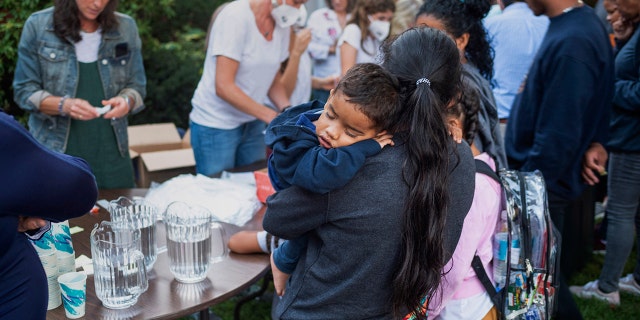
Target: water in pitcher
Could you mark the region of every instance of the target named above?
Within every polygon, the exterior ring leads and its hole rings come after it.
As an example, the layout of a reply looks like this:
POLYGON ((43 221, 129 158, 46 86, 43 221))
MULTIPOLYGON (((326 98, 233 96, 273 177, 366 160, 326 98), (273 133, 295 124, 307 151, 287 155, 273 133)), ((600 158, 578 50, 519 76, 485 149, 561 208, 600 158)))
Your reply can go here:
POLYGON ((107 221, 103 221, 96 225, 91 233, 91 250, 94 273, 94 281, 97 296, 106 308, 119 309, 126 308, 136 303, 140 295, 148 289, 148 282, 144 260, 144 256, 140 249, 141 242, 139 229, 123 229, 118 225, 114 229, 114 223, 107 221))
POLYGON ((146 289, 139 279, 139 272, 138 267, 142 267, 142 264, 124 265, 115 265, 105 260, 100 261, 94 261, 94 277, 96 294, 106 308, 119 309, 126 308, 136 303, 141 293, 146 289))
POLYGON ((156 233, 156 225, 157 224, 153 223, 140 228, 141 234, 141 250, 145 258, 144 259, 147 271, 151 270, 157 258, 156 233))
POLYGON ((188 239, 177 234, 168 233, 167 242, 168 255, 170 258, 170 270, 178 281, 186 283, 198 282, 206 278, 210 266, 211 246, 211 239, 208 230, 202 230, 201 234, 197 237, 191 237, 188 239))

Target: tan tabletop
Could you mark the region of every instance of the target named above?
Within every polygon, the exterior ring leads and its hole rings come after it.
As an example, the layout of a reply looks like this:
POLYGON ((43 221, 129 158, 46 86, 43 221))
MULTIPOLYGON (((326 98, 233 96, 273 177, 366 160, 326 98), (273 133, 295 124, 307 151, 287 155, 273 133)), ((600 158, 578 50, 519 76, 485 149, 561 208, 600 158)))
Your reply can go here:
MULTIPOLYGON (((212 265, 208 274, 208 278, 201 282, 193 284, 185 284, 177 282, 169 269, 169 260, 166 251, 159 254, 152 270, 148 275, 149 279, 149 286, 147 291, 140 296, 136 304, 126 309, 116 310, 103 307, 95 292, 93 274, 87 277, 87 296, 86 315, 81 319, 173 319, 192 314, 224 301, 238 294, 263 277, 269 269, 269 256, 265 254, 239 254, 231 253, 222 261, 212 265)), ((77 257, 83 254, 91 258, 90 242, 89 237, 95 224, 105 220, 110 220, 108 212, 102 208, 97 215, 87 215, 69 220, 70 227, 79 226, 85 230, 72 235, 73 246, 77 257)), ((99 197, 108 201, 116 199, 120 196, 131 198, 135 196, 145 196, 147 189, 100 190, 99 197)), ((261 230, 261 223, 265 208, 263 207, 254 217, 251 221, 241 228, 233 225, 223 223, 227 238, 232 234, 242 230, 261 230)), ((64 309, 62 305, 47 312, 47 319, 66 319, 64 309)), ((164 229, 159 225, 157 238, 158 248, 166 244, 164 229)))

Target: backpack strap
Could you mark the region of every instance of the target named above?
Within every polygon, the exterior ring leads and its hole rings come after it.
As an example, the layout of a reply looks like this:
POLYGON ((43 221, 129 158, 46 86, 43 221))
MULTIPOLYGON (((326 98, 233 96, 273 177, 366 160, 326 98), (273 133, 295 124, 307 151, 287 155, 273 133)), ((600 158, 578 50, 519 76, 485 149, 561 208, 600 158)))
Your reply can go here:
POLYGON ((480 258, 476 253, 473 259, 471 265, 481 283, 482 283, 485 289, 499 313, 501 313, 503 304, 501 292, 497 292, 493 284, 488 276, 480 258))
POLYGON ((497 173, 485 162, 481 160, 477 159, 475 159, 476 168, 476 172, 479 173, 483 174, 491 178, 501 184, 500 178, 499 177, 497 173))
MULTIPOLYGON (((475 254, 472 261, 471 265, 481 283, 490 297, 500 315, 504 301, 503 300, 502 292, 497 292, 492 282, 488 276, 480 258, 477 254, 475 254)), ((488 164, 481 160, 475 158, 476 172, 490 177, 501 185, 501 181, 498 175, 488 164)))

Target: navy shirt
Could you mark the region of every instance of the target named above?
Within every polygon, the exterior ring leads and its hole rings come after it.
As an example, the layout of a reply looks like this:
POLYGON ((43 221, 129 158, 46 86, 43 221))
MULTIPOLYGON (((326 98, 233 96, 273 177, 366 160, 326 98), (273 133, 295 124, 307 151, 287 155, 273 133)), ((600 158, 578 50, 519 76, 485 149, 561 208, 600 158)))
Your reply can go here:
POLYGON ((97 198, 97 188, 94 176, 84 160, 55 152, 42 146, 17 122, 10 116, 0 111, 0 275, 0 319, 45 319, 48 301, 47 279, 38 255, 25 234, 18 232, 19 217, 39 217, 49 221, 59 222, 87 213, 93 206, 97 198))
POLYGON ((636 30, 627 43, 621 48, 616 57, 615 62, 616 75, 615 90, 610 126, 611 133, 608 148, 613 151, 622 152, 640 152, 640 28, 636 28, 636 30))
POLYGON ((590 7, 582 6, 550 19, 549 28, 531 67, 522 93, 517 96, 512 109, 505 136, 505 143, 509 167, 524 171, 540 170, 545 178, 548 191, 564 199, 574 199, 580 195, 585 185, 580 175, 585 152, 593 141, 606 145, 611 100, 613 96, 614 70, 612 49, 606 31, 590 7))

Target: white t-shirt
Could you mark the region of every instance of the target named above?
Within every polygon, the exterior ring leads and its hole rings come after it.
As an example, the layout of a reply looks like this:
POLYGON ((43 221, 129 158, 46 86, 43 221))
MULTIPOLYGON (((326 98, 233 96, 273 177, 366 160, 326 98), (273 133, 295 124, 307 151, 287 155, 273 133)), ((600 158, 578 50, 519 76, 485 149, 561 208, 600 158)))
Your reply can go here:
MULTIPOLYGON (((313 61, 313 75, 317 77, 325 77, 335 75, 340 75, 341 71, 339 47, 336 47, 335 54, 329 54, 329 47, 336 44, 343 31, 341 27, 336 13, 332 10, 328 8, 320 8, 312 12, 309 18, 306 26, 312 30, 312 39, 308 47, 308 51, 313 61)), ((348 20, 350 16, 349 13, 346 18, 348 20)))
POLYGON ((370 36, 365 39, 361 47, 361 30, 357 24, 348 24, 345 28, 337 46, 341 46, 345 42, 357 49, 356 63, 378 63, 379 48, 382 42, 370 36), (362 49, 366 49, 366 52, 362 49))
POLYGON ((83 38, 78 42, 73 44, 76 52, 77 60, 82 63, 91 63, 97 61, 98 57, 98 53, 101 42, 102 32, 101 28, 100 28, 94 32, 88 33, 80 30, 80 36, 83 38))
POLYGON ((235 77, 235 83, 241 90, 255 101, 262 102, 266 100, 268 91, 281 64, 288 56, 289 37, 290 29, 275 27, 271 41, 267 41, 258 29, 255 21, 255 17, 249 5, 248 0, 237 0, 229 3, 218 15, 211 31, 204 66, 203 74, 193 96, 192 103, 193 108, 190 114, 190 119, 200 125, 221 129, 233 129, 256 118, 239 110, 218 96, 215 89, 215 80, 217 56, 221 55, 239 62, 239 66, 235 77))
MULTIPOLYGON (((292 93, 290 99, 290 105, 294 106, 309 102, 311 94, 312 88, 312 82, 311 75, 312 63, 311 58, 307 51, 305 51, 300 58, 294 91, 292 93)), ((277 109, 271 100, 267 99, 264 103, 275 110, 277 109)))
POLYGON ((310 55, 305 51, 300 58, 299 67, 296 84, 295 88, 291 96, 290 101, 291 105, 293 106, 308 102, 310 99, 312 86, 311 73, 312 63, 310 55))

